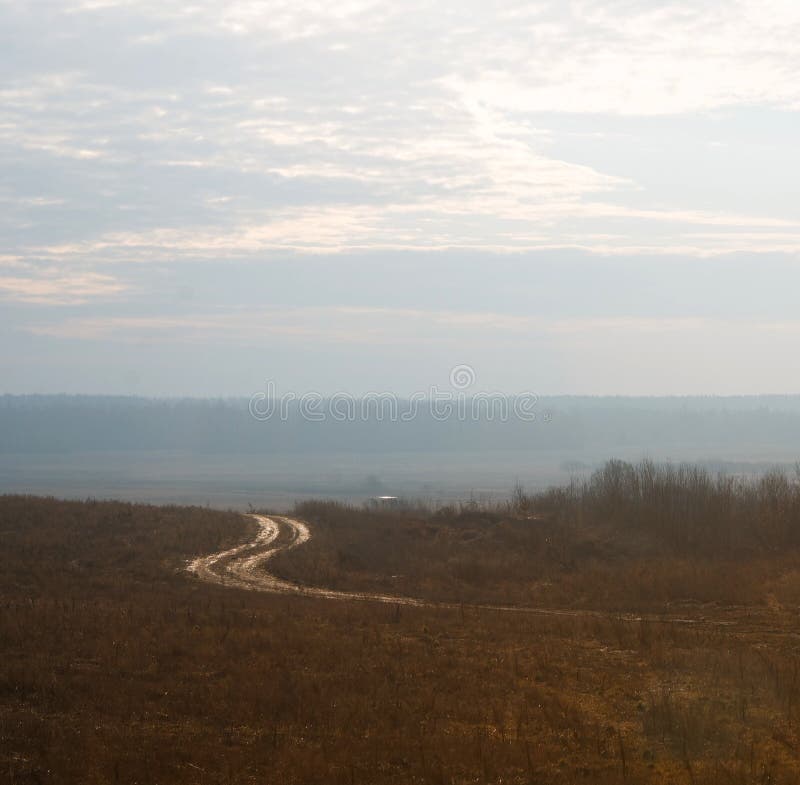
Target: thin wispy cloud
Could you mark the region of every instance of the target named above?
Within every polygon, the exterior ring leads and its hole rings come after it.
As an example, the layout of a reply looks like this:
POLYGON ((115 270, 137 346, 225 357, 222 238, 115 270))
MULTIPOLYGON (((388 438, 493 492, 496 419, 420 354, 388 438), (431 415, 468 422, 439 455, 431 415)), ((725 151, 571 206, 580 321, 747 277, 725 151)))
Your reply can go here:
MULTIPOLYGON (((487 270, 486 291, 502 291, 489 272, 500 256, 540 259, 542 254, 579 253, 595 259, 630 259, 648 267, 677 257, 704 266, 712 259, 735 257, 796 259, 800 248, 800 213, 794 193, 800 111, 800 6, 787 0, 721 2, 590 0, 578 2, 390 3, 385 0, 303 1, 52 0, 31 4, 1 0, 0 5, 0 273, 0 302, 14 306, 14 330, 51 335, 51 320, 37 318, 44 308, 83 308, 73 325, 109 324, 107 309, 124 307, 124 325, 106 334, 110 341, 161 318, 166 326, 179 317, 164 296, 164 280, 183 279, 188 292, 196 265, 214 266, 217 285, 194 312, 197 322, 213 326, 219 297, 237 297, 243 268, 230 278, 229 265, 269 266, 286 259, 335 265, 354 253, 375 276, 426 254, 482 254, 487 270)), ((347 295, 361 307, 371 306, 363 278, 354 279, 347 295)), ((342 341, 361 341, 349 328, 338 335, 342 341)), ((605 318, 632 319, 640 315, 620 311, 605 318)), ((480 312, 456 301, 453 312, 480 312)), ((76 327, 70 335, 76 341, 91 334, 76 327)), ((701 309, 695 329, 707 329, 701 309)))
POLYGON ((96 298, 108 299, 118 295, 125 290, 125 286, 110 276, 97 273, 71 273, 67 274, 51 270, 42 272, 37 277, 25 276, 0 276, 0 298, 5 297, 23 302, 44 305, 76 305, 85 303, 96 298))
POLYGON ((667 333, 686 334, 702 329, 711 329, 719 333, 738 330, 779 332, 800 335, 800 320, 737 320, 701 317, 617 317, 560 319, 535 316, 521 316, 487 311, 469 312, 357 307, 266 309, 243 312, 239 309, 225 313, 193 313, 174 317, 152 316, 71 318, 48 324, 31 324, 24 329, 32 334, 98 340, 110 338, 128 342, 155 335, 180 342, 215 343, 225 344, 233 338, 239 341, 259 341, 266 336, 328 344, 345 342, 383 345, 414 344, 425 330, 433 330, 441 337, 446 333, 480 334, 483 341, 502 340, 515 336, 546 335, 595 337, 599 334, 610 336, 624 334, 628 340, 667 333))

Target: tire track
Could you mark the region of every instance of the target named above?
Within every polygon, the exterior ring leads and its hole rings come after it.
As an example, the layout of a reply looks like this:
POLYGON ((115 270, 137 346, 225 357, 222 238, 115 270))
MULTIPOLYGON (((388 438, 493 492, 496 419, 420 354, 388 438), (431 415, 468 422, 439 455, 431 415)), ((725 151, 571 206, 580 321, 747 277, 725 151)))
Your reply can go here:
POLYGON ((235 577, 230 568, 233 563, 239 563, 242 559, 243 555, 267 547, 276 540, 280 532, 278 524, 271 519, 260 515, 252 515, 259 526, 255 539, 251 541, 227 550, 194 559, 186 567, 187 571, 208 582, 226 585, 235 585, 229 576, 235 577))

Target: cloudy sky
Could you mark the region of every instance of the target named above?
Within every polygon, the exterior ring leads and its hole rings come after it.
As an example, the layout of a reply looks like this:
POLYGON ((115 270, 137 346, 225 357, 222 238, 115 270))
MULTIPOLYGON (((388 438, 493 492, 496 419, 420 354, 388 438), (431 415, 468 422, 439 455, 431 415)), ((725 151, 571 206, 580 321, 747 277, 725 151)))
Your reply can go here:
POLYGON ((619 394, 800 392, 800 184, 800 5, 794 0, 582 0, 578 2, 318 0, 0 0, 0 392, 90 392, 168 395, 249 395, 273 378, 283 390, 392 390, 404 394, 446 383, 452 365, 470 364, 484 390, 619 394))

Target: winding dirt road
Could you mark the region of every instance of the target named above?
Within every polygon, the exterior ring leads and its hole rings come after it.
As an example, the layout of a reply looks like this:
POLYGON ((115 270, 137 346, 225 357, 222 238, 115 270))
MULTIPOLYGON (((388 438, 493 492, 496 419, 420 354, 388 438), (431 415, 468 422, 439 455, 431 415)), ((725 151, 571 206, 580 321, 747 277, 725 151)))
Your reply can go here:
POLYGON ((657 615, 611 614, 597 611, 483 604, 478 605, 430 601, 404 596, 344 591, 301 585, 273 575, 265 568, 268 561, 277 553, 293 549, 308 541, 311 536, 308 526, 302 521, 284 516, 268 516, 254 514, 249 516, 257 522, 259 528, 255 537, 252 541, 218 553, 196 558, 188 564, 187 570, 202 580, 235 588, 280 594, 290 594, 331 599, 367 601, 398 605, 439 609, 465 609, 522 613, 542 616, 596 618, 607 619, 611 617, 626 622, 644 622, 721 627, 737 626, 736 622, 717 619, 668 617, 657 615))
POLYGON ((237 588, 283 594, 291 594, 345 600, 365 600, 395 604, 425 607, 459 607, 451 604, 429 602, 413 598, 376 594, 341 591, 301 585, 280 578, 265 570, 264 566, 276 553, 293 549, 308 541, 311 535, 308 526, 301 521, 283 516, 269 517, 255 514, 249 516, 257 522, 259 529, 255 538, 250 542, 225 551, 195 559, 187 567, 188 571, 207 581, 237 588))

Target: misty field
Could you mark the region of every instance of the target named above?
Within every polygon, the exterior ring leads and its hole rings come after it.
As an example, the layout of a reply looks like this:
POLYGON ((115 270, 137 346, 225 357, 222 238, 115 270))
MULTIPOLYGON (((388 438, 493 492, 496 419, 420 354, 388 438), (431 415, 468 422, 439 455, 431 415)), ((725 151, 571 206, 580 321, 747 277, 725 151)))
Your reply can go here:
POLYGON ((798 651, 800 588, 800 491, 792 478, 772 474, 754 483, 710 477, 697 469, 611 463, 588 481, 487 508, 473 503, 435 509, 410 504, 393 511, 368 510, 325 502, 303 503, 294 513, 310 525, 312 540, 270 562, 270 570, 302 584, 402 595, 452 603, 448 609, 274 595, 203 583, 184 572, 187 559, 232 547, 253 537, 254 522, 235 514, 203 509, 57 500, 16 496, 0 497, 0 781, 12 783, 512 783, 791 783, 800 777, 800 657, 798 651), (483 609, 494 602, 559 614, 483 609))

